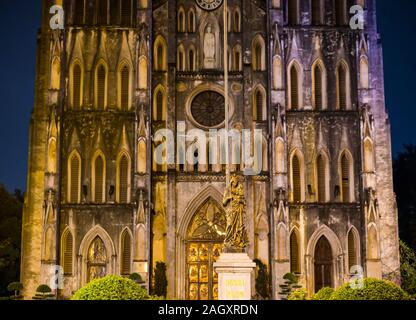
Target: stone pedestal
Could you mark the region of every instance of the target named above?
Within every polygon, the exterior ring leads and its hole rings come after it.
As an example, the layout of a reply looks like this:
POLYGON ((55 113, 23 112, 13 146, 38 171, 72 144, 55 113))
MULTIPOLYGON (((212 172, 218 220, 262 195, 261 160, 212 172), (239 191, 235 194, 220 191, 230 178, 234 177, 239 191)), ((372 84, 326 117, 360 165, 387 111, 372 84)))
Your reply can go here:
POLYGON ((252 294, 252 280, 253 270, 255 269, 256 265, 249 257, 246 253, 222 253, 219 259, 214 264, 215 271, 218 273, 218 292, 219 300, 251 300, 252 294))

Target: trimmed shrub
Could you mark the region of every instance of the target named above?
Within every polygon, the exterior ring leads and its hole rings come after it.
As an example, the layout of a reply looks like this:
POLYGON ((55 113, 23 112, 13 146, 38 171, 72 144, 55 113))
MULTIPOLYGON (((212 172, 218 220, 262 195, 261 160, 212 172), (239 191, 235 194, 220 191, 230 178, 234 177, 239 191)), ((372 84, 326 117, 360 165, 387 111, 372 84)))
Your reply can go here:
POLYGON ((308 300, 307 297, 307 293, 306 289, 302 288, 300 288, 290 293, 288 297, 288 300, 308 300))
POLYGON ((34 300, 43 300, 54 297, 54 294, 52 293, 52 289, 47 285, 43 284, 37 287, 36 293, 34 297, 31 298, 34 300))
POLYGON ((266 265, 261 261, 259 259, 255 259, 254 261, 256 264, 257 270, 257 276, 255 281, 255 285, 257 296, 260 299, 269 299, 271 294, 270 291, 269 274, 267 270, 267 265, 266 265))
POLYGON ((98 279, 92 281, 84 287, 77 291, 71 299, 72 300, 146 300, 150 298, 147 291, 138 284, 132 280, 126 278, 110 275, 104 278, 98 279))
POLYGON ((129 278, 131 280, 135 281, 137 283, 142 283, 143 281, 141 275, 137 273, 134 273, 130 275, 129 278))
POLYGON ((339 288, 331 295, 330 300, 408 300, 409 298, 408 294, 403 290, 399 287, 393 283, 389 281, 369 278, 363 280, 364 282, 363 288, 358 288, 358 281, 357 284, 357 288, 352 288, 349 282, 345 284, 339 288))
POLYGON ((334 292, 334 289, 329 287, 325 287, 321 289, 316 293, 315 293, 312 299, 313 300, 330 300, 330 298, 334 292))
POLYGON ((8 291, 13 293, 13 299, 18 299, 19 297, 19 293, 23 288, 23 284, 19 282, 11 282, 7 287, 7 289, 8 291))

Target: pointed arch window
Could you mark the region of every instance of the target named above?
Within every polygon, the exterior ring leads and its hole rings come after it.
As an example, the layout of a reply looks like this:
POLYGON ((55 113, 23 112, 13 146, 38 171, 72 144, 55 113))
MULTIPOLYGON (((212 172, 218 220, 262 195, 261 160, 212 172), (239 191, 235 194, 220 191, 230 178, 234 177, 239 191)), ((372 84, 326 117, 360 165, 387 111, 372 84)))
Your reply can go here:
POLYGON ((341 158, 341 166, 340 170, 341 174, 341 190, 342 202, 351 202, 351 199, 352 200, 350 195, 351 191, 351 185, 350 187, 351 182, 350 169, 350 160, 344 152, 341 158))
POLYGON ((158 36, 155 41, 154 48, 154 63, 155 71, 166 71, 166 65, 167 67, 166 60, 167 56, 166 55, 166 43, 165 39, 161 36, 158 36))
POLYGON ((324 109, 323 108, 323 71, 321 65, 318 63, 314 65, 313 72, 313 101, 315 109, 320 110, 324 109))
POLYGON ((74 24, 77 25, 83 25, 84 21, 84 0, 73 1, 75 7, 74 12, 74 24))
POLYGON ((71 203, 79 203, 80 201, 80 195, 81 173, 81 160, 78 154, 74 153, 70 156, 68 166, 68 202, 71 203))
POLYGON ((62 244, 63 248, 62 253, 62 263, 64 271, 64 275, 69 276, 73 274, 73 238, 72 233, 68 230, 67 229, 63 235, 62 244))
POLYGON ((129 173, 130 169, 129 160, 127 156, 126 155, 122 155, 119 161, 118 172, 118 202, 121 203, 128 203, 129 201, 129 173))
POLYGON ((105 161, 102 155, 99 154, 95 159, 93 166, 94 170, 93 169, 94 178, 93 176, 94 190, 94 202, 97 203, 102 203, 106 200, 104 199, 105 193, 105 161))
POLYGON ((254 47, 254 62, 253 60, 254 66, 254 71, 261 71, 262 69, 262 47, 261 43, 256 43, 254 47))
POLYGON ((154 100, 154 120, 157 121, 164 121, 165 119, 165 96, 162 88, 158 88, 155 93, 154 100))
POLYGON ((297 25, 298 23, 298 0, 289 0, 288 2, 287 0, 288 10, 287 8, 288 14, 288 24, 291 25, 297 25))
POLYGON ((82 75, 81 68, 78 63, 73 66, 72 79, 72 96, 73 102, 72 100, 73 108, 76 109, 80 109, 81 105, 81 91, 82 75))
POLYGON ((189 71, 194 71, 196 70, 195 61, 196 61, 195 54, 195 50, 192 48, 191 48, 188 53, 189 69, 189 71))
POLYGON ((127 26, 131 25, 131 20, 132 4, 132 0, 121 0, 121 23, 123 26, 127 26))
POLYGON ((345 0, 336 0, 335 3, 335 12, 336 24, 341 26, 346 24, 346 4, 345 0))
POLYGON ((290 69, 290 97, 291 107, 294 111, 298 109, 300 105, 299 100, 299 78, 298 71, 295 65, 293 64, 290 69))
POLYGON ((312 24, 315 25, 321 25, 322 23, 322 11, 323 13, 322 6, 322 0, 312 0, 312 5, 311 3, 312 9, 312 24))
POLYGON ((302 200, 302 196, 301 175, 301 163, 299 157, 295 154, 292 159, 292 179, 293 197, 293 201, 297 203, 301 202, 302 200))
POLYGON ((317 161, 317 184, 318 198, 318 202, 326 202, 326 162, 322 154, 318 156, 317 161))
POLYGON ((121 259, 120 270, 121 275, 130 275, 131 271, 131 251, 132 253, 131 246, 131 237, 128 231, 126 230, 122 233, 121 240, 121 259))
POLYGON ((97 0, 97 23, 99 25, 106 25, 108 22, 108 0, 97 0))
POLYGON ((177 16, 178 22, 177 20, 178 26, 178 32, 180 33, 184 33, 186 31, 185 26, 186 25, 185 18, 185 13, 183 8, 181 7, 178 12, 178 18, 177 16))
POLYGON ((121 93, 121 109, 126 112, 129 108, 130 99, 129 95, 130 83, 130 72, 128 66, 124 66, 121 70, 121 85, 120 89, 121 93))
POLYGON ((177 67, 178 71, 185 71, 185 55, 184 50, 182 46, 179 46, 178 48, 177 63, 177 67))
POLYGON ((107 76, 106 73, 106 69, 104 65, 100 64, 97 69, 96 80, 96 105, 97 109, 102 110, 106 109, 105 108, 106 100, 106 86, 107 88, 106 81, 107 76))
POLYGON ((290 267, 291 273, 295 274, 299 274, 301 273, 300 262, 300 258, 299 241, 297 235, 295 231, 293 231, 290 236, 290 267))
POLYGON ((348 72, 347 68, 344 62, 340 62, 337 68, 337 98, 338 106, 339 110, 347 110, 349 105, 348 90, 348 80, 349 82, 348 72))
POLYGON ((348 271, 351 272, 352 267, 356 266, 358 263, 357 250, 357 246, 355 236, 353 230, 351 229, 348 234, 348 271))
POLYGON ((236 9, 234 13, 234 32, 239 33, 241 30, 241 15, 239 9, 236 9))
POLYGON ((195 13, 193 9, 192 8, 189 12, 188 17, 188 32, 193 33, 194 33, 196 28, 195 17, 195 13))
POLYGON ((264 111, 263 113, 264 108, 265 98, 263 93, 261 89, 259 88, 255 91, 254 98, 254 107, 255 113, 254 117, 256 121, 263 121, 264 119, 264 111))

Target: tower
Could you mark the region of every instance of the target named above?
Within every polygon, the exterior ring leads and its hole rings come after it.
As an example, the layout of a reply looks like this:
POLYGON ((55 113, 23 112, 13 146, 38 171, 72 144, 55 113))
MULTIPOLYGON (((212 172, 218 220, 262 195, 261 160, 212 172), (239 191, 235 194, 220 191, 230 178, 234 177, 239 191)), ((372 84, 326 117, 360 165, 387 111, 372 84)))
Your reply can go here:
POLYGON ((299 274, 301 283, 311 294, 324 286, 338 286, 349 280, 354 270, 362 271, 365 276, 397 280, 399 267, 397 220, 392 183, 390 129, 384 103, 382 55, 376 24, 375 0, 358 1, 365 9, 365 30, 352 30, 349 26, 351 0, 228 1, 227 22, 225 26, 221 0, 207 5, 204 1, 172 0, 148 1, 124 0, 89 0, 63 1, 66 17, 64 31, 49 29, 49 7, 62 1, 44 1, 39 39, 35 102, 30 133, 28 188, 23 220, 22 277, 26 297, 33 295, 37 285, 50 282, 57 265, 61 266, 63 277, 62 296, 67 297, 91 280, 109 274, 127 276, 136 271, 151 286, 153 268, 159 260, 167 265, 168 297, 179 299, 215 299, 217 295, 217 277, 212 267, 222 248, 226 216, 222 204, 225 181, 224 151, 220 136, 211 134, 224 128, 224 26, 228 31, 229 94, 231 139, 236 141, 230 153, 231 170, 243 182, 247 202, 246 227, 249 241, 248 254, 266 264, 271 275, 273 298, 278 298, 283 275, 289 272, 299 274), (244 130, 249 130, 253 147, 245 158, 244 130), (254 176, 246 173, 252 168, 260 169, 254 176), (255 129, 262 133, 257 140, 252 136, 255 129))

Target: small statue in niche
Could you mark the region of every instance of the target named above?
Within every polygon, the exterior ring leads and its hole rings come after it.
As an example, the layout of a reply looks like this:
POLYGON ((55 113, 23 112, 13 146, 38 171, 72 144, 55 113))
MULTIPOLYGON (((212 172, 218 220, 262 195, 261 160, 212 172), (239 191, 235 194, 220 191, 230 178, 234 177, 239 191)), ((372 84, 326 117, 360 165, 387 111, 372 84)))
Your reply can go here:
POLYGON ((207 69, 211 69, 215 68, 216 56, 216 45, 215 34, 213 33, 212 26, 209 24, 206 29, 204 36, 204 68, 207 69))

